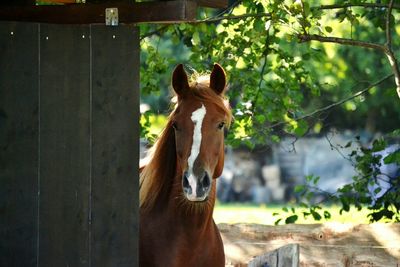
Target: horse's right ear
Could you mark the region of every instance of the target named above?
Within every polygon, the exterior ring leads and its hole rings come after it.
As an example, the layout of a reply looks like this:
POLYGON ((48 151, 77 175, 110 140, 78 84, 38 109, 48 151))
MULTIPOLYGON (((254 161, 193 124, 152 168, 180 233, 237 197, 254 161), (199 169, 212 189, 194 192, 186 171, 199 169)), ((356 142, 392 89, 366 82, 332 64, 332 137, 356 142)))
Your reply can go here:
POLYGON ((176 66, 173 72, 172 79, 172 86, 176 94, 180 97, 185 93, 185 91, 189 89, 189 84, 188 77, 184 69, 183 64, 180 64, 176 66))

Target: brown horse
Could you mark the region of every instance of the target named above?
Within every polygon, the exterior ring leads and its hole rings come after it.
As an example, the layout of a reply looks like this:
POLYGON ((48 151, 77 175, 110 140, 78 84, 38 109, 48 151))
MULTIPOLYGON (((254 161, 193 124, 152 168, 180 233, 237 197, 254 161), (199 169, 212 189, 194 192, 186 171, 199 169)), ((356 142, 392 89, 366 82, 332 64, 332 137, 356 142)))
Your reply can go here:
POLYGON ((226 74, 220 65, 215 64, 209 78, 190 83, 182 65, 178 65, 173 72, 172 81, 173 88, 177 96, 177 102, 175 108, 170 116, 166 127, 153 147, 147 164, 141 169, 140 182, 140 227, 139 262, 142 267, 178 266, 203 267, 213 267, 224 266, 225 262, 223 246, 220 234, 212 218, 216 195, 216 180, 222 173, 224 162, 224 128, 229 125, 231 118, 229 106, 223 95, 226 85, 226 74))

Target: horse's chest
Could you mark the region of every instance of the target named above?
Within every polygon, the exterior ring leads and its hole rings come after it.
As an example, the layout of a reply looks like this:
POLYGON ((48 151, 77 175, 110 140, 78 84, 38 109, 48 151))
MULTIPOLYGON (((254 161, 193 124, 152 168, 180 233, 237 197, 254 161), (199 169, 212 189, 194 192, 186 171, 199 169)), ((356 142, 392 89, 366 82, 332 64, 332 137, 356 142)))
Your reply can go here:
POLYGON ((172 267, 191 266, 195 267, 210 266, 224 266, 223 246, 218 232, 211 228, 201 234, 192 232, 186 228, 181 226, 175 222, 175 225, 166 224, 162 224, 160 220, 153 220, 150 222, 142 222, 141 227, 141 249, 140 253, 141 257, 141 262, 146 258, 146 264, 142 266, 163 266, 172 267))

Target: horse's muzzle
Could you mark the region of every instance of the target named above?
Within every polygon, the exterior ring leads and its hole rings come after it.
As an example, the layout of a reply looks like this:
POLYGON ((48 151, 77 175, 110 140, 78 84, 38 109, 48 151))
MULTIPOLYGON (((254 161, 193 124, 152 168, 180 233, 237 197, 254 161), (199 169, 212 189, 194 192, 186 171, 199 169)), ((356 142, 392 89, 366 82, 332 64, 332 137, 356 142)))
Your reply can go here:
POLYGON ((182 180, 183 191, 186 198, 190 201, 199 202, 207 200, 211 187, 211 179, 207 172, 205 172, 200 176, 201 178, 189 173, 190 172, 185 171, 183 175, 182 180))

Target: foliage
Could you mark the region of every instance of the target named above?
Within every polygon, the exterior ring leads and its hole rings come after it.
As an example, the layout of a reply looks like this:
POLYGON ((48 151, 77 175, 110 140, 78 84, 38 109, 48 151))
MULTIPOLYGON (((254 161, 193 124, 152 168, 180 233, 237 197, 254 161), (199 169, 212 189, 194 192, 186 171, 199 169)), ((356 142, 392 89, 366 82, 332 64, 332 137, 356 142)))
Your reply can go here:
MULTIPOLYGON (((282 212, 282 205, 254 205, 243 203, 237 203, 227 204, 217 203, 214 210, 213 218, 217 224, 224 223, 232 224, 239 223, 252 223, 269 225, 273 225, 276 220, 275 214, 282 212)), ((352 213, 344 213, 340 216, 340 206, 336 205, 331 205, 327 206, 324 206, 324 210, 330 213, 332 217, 327 219, 323 218, 316 220, 310 216, 305 219, 302 215, 301 217, 302 212, 307 212, 307 209, 299 206, 295 206, 295 212, 299 214, 298 219, 295 223, 308 224, 312 224, 324 222, 339 223, 361 223, 365 224, 369 222, 367 218, 368 212, 366 208, 360 211, 352 209, 352 213)), ((291 214, 291 209, 288 209, 289 214, 291 214)), ((281 222, 284 223, 284 217, 281 222)))
MULTIPOLYGON (((322 208, 321 202, 317 203, 314 201, 317 196, 324 196, 324 201, 336 202, 341 204, 340 214, 350 211, 350 207, 353 206, 359 211, 366 207, 369 211, 368 215, 370 222, 383 220, 400 222, 400 169, 395 173, 384 173, 382 165, 394 164, 400 167, 400 147, 398 146, 391 152, 383 155, 380 152, 384 151, 388 146, 388 139, 399 136, 400 129, 388 135, 387 139, 382 138, 374 140, 371 147, 363 147, 358 136, 355 141, 357 149, 350 153, 349 157, 359 174, 353 177, 353 182, 345 185, 340 188, 333 194, 321 191, 318 187, 319 177, 311 176, 306 177, 307 184, 296 186, 295 191, 299 196, 301 207, 308 210, 302 212, 304 218, 311 215, 316 220, 320 220, 322 216, 326 219, 331 217, 330 211, 322 208)), ((293 223, 297 221, 298 217, 294 209, 286 207, 282 209, 284 216, 280 211, 274 215, 279 216, 276 225, 284 218, 286 223, 293 223)), ((349 142, 345 147, 350 147, 353 142, 349 142)))
MULTIPOLYGON (((232 2, 229 8, 221 12, 206 9, 200 10, 198 22, 167 25, 141 25, 141 46, 142 52, 141 79, 142 101, 148 103, 154 113, 168 113, 170 72, 177 63, 184 62, 188 71, 208 70, 214 62, 219 62, 227 71, 229 83, 228 93, 234 113, 234 120, 226 141, 233 146, 245 144, 251 148, 280 141, 283 136, 301 137, 310 134, 320 134, 332 127, 343 129, 365 129, 373 133, 378 129, 385 132, 393 131, 400 122, 399 100, 392 74, 396 75, 395 56, 400 40, 392 31, 400 32, 400 25, 393 24, 399 19, 398 5, 388 1, 375 2, 363 0, 344 0, 332 6, 330 1, 245 0, 232 2)), ((386 145, 385 141, 376 141, 371 148, 361 148, 351 156, 359 173, 352 183, 330 196, 332 200, 341 202, 343 211, 348 211, 351 204, 358 208, 372 203, 367 191, 377 174, 369 170, 378 160, 373 154, 376 149, 375 144, 386 145)), ((398 198, 395 193, 389 193, 369 207, 372 220, 384 218, 398 218, 398 198)), ((315 218, 328 218, 330 214, 311 202, 312 196, 306 187, 297 188, 297 192, 310 200, 300 204, 309 210, 302 215, 315 218)), ((148 112, 142 120, 143 134, 148 136, 150 123, 148 112)), ((298 217, 297 211, 289 208, 286 223, 294 222, 298 217)), ((398 154, 394 153, 386 161, 398 161, 398 154)), ((317 177, 308 177, 310 183, 317 187, 317 177)))

